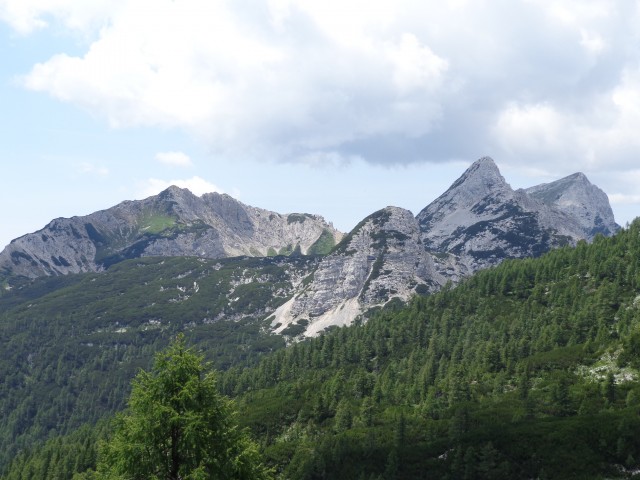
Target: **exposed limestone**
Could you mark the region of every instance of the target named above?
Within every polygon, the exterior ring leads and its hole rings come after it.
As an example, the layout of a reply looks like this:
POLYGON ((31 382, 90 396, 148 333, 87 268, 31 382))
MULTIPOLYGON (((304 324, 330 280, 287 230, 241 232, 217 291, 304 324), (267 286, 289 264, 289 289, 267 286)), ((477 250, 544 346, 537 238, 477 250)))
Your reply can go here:
POLYGON ((598 233, 608 236, 615 234, 620 228, 616 223, 606 194, 596 186, 590 183, 586 176, 579 172, 556 181, 524 189, 528 195, 541 201, 551 207, 564 212, 577 221, 587 239, 591 239, 598 233))
POLYGON ((611 234, 617 230, 606 195, 602 191, 590 184, 584 175, 577 174, 550 184, 514 191, 505 181, 492 159, 486 157, 477 161, 442 195, 418 214, 423 243, 428 250, 457 256, 462 267, 460 271, 472 272, 498 263, 507 258, 519 258, 537 256, 553 248, 568 244, 573 244, 582 239, 590 240, 596 232, 611 234))
POLYGON ((306 254, 321 237, 336 244, 343 236, 320 216, 307 214, 294 214, 284 215, 245 205, 229 196, 213 193, 198 197, 185 189, 171 187, 158 195, 139 201, 126 201, 109 209, 81 217, 55 219, 42 230, 16 239, 0 254, 0 274, 34 277, 102 270, 123 259, 145 256, 198 256, 212 258, 239 256, 264 256, 276 253, 291 253, 297 249, 306 254))
POLYGON ((314 335, 330 326, 349 325, 359 315, 371 307, 384 304, 393 298, 408 299, 417 290, 426 293, 437 289, 447 281, 437 270, 433 259, 421 245, 418 224, 410 211, 395 207, 388 207, 369 216, 354 229, 333 252, 322 260, 314 273, 313 278, 304 289, 276 311, 272 325, 279 334, 292 325, 306 325, 304 335, 314 335))

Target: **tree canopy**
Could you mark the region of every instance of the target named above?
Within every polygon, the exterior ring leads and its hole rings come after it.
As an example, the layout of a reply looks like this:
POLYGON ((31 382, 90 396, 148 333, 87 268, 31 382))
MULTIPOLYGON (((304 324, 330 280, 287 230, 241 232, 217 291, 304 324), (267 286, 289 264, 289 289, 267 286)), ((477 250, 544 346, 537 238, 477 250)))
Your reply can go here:
POLYGON ((258 451, 245 432, 236 427, 232 403, 218 392, 214 373, 207 370, 202 357, 186 347, 182 336, 178 336, 167 350, 156 355, 154 365, 150 372, 142 371, 133 380, 128 409, 117 417, 113 436, 99 450, 98 479, 115 479, 202 480, 207 479, 266 479, 270 476, 259 460, 258 451))

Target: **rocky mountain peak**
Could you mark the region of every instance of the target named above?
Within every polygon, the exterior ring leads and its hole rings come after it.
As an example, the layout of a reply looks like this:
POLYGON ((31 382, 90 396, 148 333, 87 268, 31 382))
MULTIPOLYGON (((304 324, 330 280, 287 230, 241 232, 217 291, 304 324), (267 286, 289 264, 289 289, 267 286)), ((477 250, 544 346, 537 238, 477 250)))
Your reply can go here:
POLYGON ((181 206, 192 202, 199 198, 186 188, 182 188, 172 185, 164 190, 154 197, 149 197, 158 203, 171 203, 181 205, 181 206))
POLYGON ((276 311, 271 327, 280 334, 295 331, 312 337, 330 326, 349 325, 356 317, 372 307, 384 304, 393 298, 407 299, 418 290, 422 292, 434 291, 446 281, 436 270, 433 259, 421 246, 418 222, 410 211, 396 207, 387 207, 368 216, 346 235, 330 254, 325 257, 299 293, 276 311))
POLYGON ((576 180, 574 181, 581 182, 590 183, 587 177, 584 173, 580 172, 577 172, 573 174, 566 177, 566 179, 576 180))
POLYGON ((441 195, 415 217, 406 209, 390 206, 372 213, 344 236, 318 215, 303 213, 280 214, 246 205, 226 194, 208 193, 199 197, 188 190, 172 186, 157 195, 138 201, 125 201, 112 208, 81 217, 55 219, 40 231, 14 240, 0 255, 0 275, 2 279, 17 276, 33 277, 102 270, 122 260, 147 256, 189 256, 210 258, 291 255, 288 259, 279 257, 273 261, 287 263, 302 260, 298 253, 314 256, 303 260, 306 266, 290 277, 285 291, 278 287, 278 307, 261 307, 260 313, 270 319, 272 330, 292 338, 301 335, 311 336, 333 326, 348 325, 371 308, 381 306, 395 299, 408 299, 412 294, 436 291, 449 280, 455 282, 479 269, 494 265, 505 259, 538 256, 552 248, 591 238, 597 233, 608 235, 618 230, 606 194, 590 183, 584 173, 577 173, 553 182, 515 191, 508 185, 492 158, 484 157, 475 162, 441 195))
POLYGON ((494 161, 489 157, 483 157, 472 164, 451 186, 442 196, 446 198, 455 195, 462 201, 466 200, 470 202, 491 193, 503 192, 505 190, 511 190, 503 177, 494 161))
POLYGON ((504 180, 495 162, 491 157, 485 156, 473 162, 471 166, 466 170, 463 176, 478 175, 488 177, 492 176, 504 180))
POLYGON ((591 183, 584 173, 578 172, 553 182, 539 185, 524 190, 526 194, 552 208, 565 213, 577 221, 586 239, 591 239, 597 234, 611 235, 621 229, 615 222, 607 195, 599 188, 591 183))
POLYGON ((283 215, 245 205, 229 196, 213 193, 198 197, 186 189, 171 186, 159 194, 140 201, 126 201, 106 210, 96 212, 87 216, 56 219, 39 231, 16 239, 0 253, 0 275, 34 277, 102 270, 122 260, 144 256, 195 256, 213 258, 240 256, 259 256, 286 255, 298 251, 302 253, 326 253, 341 239, 342 234, 320 216, 304 214, 283 215))
POLYGON ((556 246, 574 243, 581 239, 591 239, 597 233, 612 234, 619 228, 614 221, 607 197, 601 190, 591 184, 583 173, 577 173, 551 183, 516 191, 507 184, 493 161, 485 157, 475 162, 447 191, 419 213, 417 217, 422 232, 422 240, 426 248, 436 252, 456 255, 465 268, 470 272, 498 263, 506 258, 518 258, 539 255, 556 246))
POLYGON ((158 194, 158 198, 162 199, 168 197, 178 197, 184 194, 192 194, 190 190, 186 188, 182 188, 175 185, 171 185, 164 190, 158 194))
POLYGON ((436 251, 442 251, 447 249, 447 245, 456 237, 456 229, 465 228, 476 223, 480 220, 494 218, 501 215, 500 210, 507 204, 513 201, 515 193, 501 175, 494 161, 488 157, 483 157, 472 164, 451 186, 448 190, 419 213, 416 217, 424 234, 423 239, 427 248, 436 251))

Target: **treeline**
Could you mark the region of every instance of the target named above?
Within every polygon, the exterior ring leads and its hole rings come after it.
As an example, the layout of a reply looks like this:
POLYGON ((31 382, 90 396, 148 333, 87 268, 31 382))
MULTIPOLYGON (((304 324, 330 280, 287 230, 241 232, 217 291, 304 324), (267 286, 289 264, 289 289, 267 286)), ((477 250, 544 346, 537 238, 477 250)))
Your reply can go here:
MULTIPOLYGON (((640 386, 637 380, 640 357, 640 222, 635 222, 613 238, 598 237, 592 244, 556 250, 538 259, 509 261, 431 296, 415 298, 406 307, 393 302, 363 324, 335 330, 262 357, 255 366, 239 365, 218 374, 220 391, 237 399, 241 422, 251 429, 270 465, 285 479, 401 479, 434 478, 464 479, 537 478, 587 479, 631 477, 640 460, 640 386)), ((33 463, 41 464, 45 449, 62 448, 69 437, 52 439, 44 449, 26 453, 12 465, 6 478, 59 478, 50 473, 18 477, 33 463)), ((82 464, 71 456, 70 463, 82 464)))

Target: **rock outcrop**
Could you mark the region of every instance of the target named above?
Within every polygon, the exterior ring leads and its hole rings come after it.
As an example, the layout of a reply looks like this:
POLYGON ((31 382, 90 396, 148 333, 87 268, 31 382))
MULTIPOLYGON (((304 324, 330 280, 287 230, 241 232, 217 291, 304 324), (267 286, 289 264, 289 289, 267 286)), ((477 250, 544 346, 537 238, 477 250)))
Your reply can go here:
POLYGON ((112 208, 81 217, 55 219, 42 230, 19 238, 11 242, 0 255, 0 274, 33 277, 95 271, 100 271, 124 259, 146 256, 194 256, 218 258, 246 255, 253 256, 299 253, 327 253, 343 236, 320 216, 308 214, 292 214, 284 215, 245 205, 225 194, 210 193, 199 197, 184 189, 171 187, 157 195, 141 201, 126 201, 112 208))
POLYGON ((596 235, 601 234, 607 236, 613 235, 620 230, 620 226, 616 224, 606 193, 591 183, 583 173, 579 172, 553 182, 528 188, 524 190, 529 196, 542 202, 551 208, 563 212, 572 218, 578 225, 585 239, 590 240, 596 235))
POLYGON ((359 315, 371 307, 384 304, 392 298, 407 299, 416 292, 426 293, 439 289, 447 280, 437 271, 433 258, 421 245, 418 223, 410 211, 395 207, 387 207, 367 217, 354 228, 331 253, 322 260, 299 293, 276 311, 272 326, 278 333, 302 330, 305 335, 314 335, 330 326, 348 325, 359 315))
POLYGON ((555 247, 574 244, 580 240, 591 240, 597 232, 610 236, 620 228, 615 222, 606 195, 579 173, 554 182, 526 189, 513 190, 502 176, 493 160, 486 157, 475 162, 447 191, 414 217, 409 211, 394 207, 388 207, 366 218, 326 257, 293 297, 276 311, 271 323, 276 332, 310 336, 332 326, 347 325, 371 308, 383 305, 393 298, 405 299, 417 292, 430 292, 438 289, 447 281, 456 282, 480 269, 495 265, 508 258, 536 257, 555 247))
POLYGON ((485 157, 475 162, 447 191, 419 213, 417 217, 422 232, 421 239, 429 251, 456 255, 463 269, 470 273, 482 268, 496 264, 507 258, 535 257, 555 247, 575 243, 582 239, 591 240, 596 232, 611 234, 619 228, 615 223, 606 195, 599 189, 590 184, 584 175, 576 174, 553 183, 542 185, 525 190, 513 190, 505 181, 492 159, 485 157))

